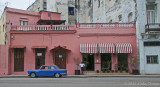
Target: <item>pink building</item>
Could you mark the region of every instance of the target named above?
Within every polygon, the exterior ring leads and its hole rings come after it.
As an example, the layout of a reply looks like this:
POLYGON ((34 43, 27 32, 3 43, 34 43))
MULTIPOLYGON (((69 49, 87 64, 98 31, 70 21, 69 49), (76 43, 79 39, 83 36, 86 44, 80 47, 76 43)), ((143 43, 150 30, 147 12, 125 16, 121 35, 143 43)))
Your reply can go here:
POLYGON ((60 13, 49 12, 45 11, 38 12, 34 12, 10 8, 6 8, 5 11, 6 11, 7 35, 7 40, 6 45, 0 45, 0 75, 9 74, 27 74, 27 70, 34 69, 38 69, 42 64, 48 65, 55 64, 62 68, 66 68, 68 74, 74 74, 76 69, 76 64, 82 61, 86 63, 86 71, 95 71, 104 69, 115 70, 117 65, 123 66, 123 69, 129 69, 130 73, 132 72, 132 67, 129 63, 132 55, 137 53, 136 38, 136 30, 135 23, 98 23, 92 24, 94 23, 71 25, 64 25, 65 20, 60 20, 61 18, 60 13))

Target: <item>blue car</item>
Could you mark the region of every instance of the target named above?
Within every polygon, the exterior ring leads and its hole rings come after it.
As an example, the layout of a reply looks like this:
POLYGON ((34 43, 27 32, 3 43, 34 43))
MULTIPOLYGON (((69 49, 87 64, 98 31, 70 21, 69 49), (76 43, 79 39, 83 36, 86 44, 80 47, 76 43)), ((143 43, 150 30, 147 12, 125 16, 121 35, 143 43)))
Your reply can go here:
POLYGON ((67 74, 67 70, 65 69, 59 69, 58 66, 54 65, 42 65, 40 69, 32 70, 28 70, 28 75, 33 78, 35 77, 42 76, 53 76, 57 78, 61 77, 62 76, 67 74))

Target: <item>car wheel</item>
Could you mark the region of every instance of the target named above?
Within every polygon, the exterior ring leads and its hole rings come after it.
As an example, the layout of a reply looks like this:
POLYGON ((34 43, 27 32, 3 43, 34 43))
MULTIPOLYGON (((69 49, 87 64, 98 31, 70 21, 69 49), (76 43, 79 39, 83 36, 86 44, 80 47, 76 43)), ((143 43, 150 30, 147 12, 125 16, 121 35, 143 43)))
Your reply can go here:
POLYGON ((58 73, 57 72, 54 76, 57 78, 61 77, 62 76, 58 73))
POLYGON ((35 73, 31 73, 30 77, 33 78, 37 77, 36 76, 36 74, 35 73))

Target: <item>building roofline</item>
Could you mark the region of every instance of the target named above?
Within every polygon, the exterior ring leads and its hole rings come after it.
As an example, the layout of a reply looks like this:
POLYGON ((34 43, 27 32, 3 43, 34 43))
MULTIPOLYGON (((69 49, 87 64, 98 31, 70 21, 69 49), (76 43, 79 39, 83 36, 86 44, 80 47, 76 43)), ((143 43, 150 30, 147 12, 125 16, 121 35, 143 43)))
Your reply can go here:
POLYGON ((25 14, 29 15, 40 16, 40 13, 38 12, 31 11, 19 9, 14 8, 6 7, 6 11, 9 12, 16 13, 25 14))
POLYGON ((4 14, 7 8, 6 5, 1 15, 0 19, 1 21, 2 17, 4 14))

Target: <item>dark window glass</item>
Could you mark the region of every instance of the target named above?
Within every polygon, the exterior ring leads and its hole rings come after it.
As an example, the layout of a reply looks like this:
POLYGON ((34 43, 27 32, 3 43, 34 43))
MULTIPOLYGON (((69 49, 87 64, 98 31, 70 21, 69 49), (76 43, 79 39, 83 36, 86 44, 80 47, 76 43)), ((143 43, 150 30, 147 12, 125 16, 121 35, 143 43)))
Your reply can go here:
POLYGON ((147 64, 158 64, 158 55, 150 55, 146 57, 147 59, 147 64))
POLYGON ((144 46, 160 46, 160 41, 155 41, 153 42, 144 42, 144 46))
POLYGON ((74 15, 74 7, 70 7, 67 9, 69 9, 68 13, 69 12, 68 14, 70 15, 74 15))

